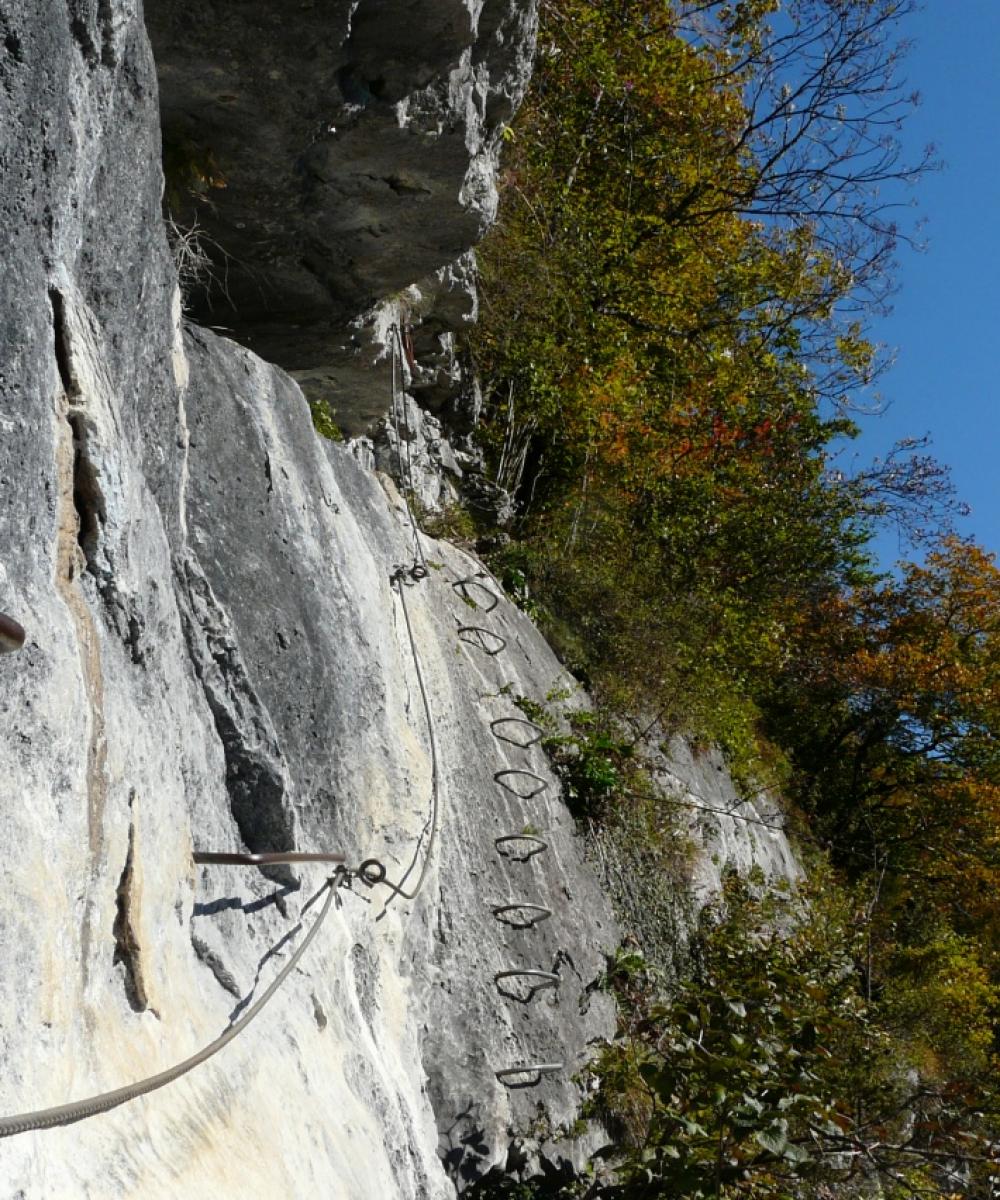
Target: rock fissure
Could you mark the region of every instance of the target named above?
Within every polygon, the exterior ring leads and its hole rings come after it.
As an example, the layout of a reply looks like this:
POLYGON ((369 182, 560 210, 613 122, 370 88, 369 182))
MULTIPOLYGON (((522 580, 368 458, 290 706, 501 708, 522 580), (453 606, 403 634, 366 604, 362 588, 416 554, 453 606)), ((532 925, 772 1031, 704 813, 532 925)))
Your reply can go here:
MULTIPOLYGON (((288 774, 272 723, 251 682, 225 613, 197 565, 190 558, 181 565, 182 617, 190 657, 209 707, 223 752, 226 772, 225 779, 232 817, 246 846, 253 852, 291 850, 296 845, 296 815, 288 789, 288 774)), ((291 877, 287 867, 264 868, 265 875, 281 883, 291 877)))
POLYGON ((136 838, 135 799, 134 793, 130 799, 130 819, 125 863, 119 881, 116 894, 116 912, 113 929, 114 945, 113 964, 122 966, 125 995, 131 1009, 138 1013, 147 1011, 149 1004, 143 968, 143 952, 138 939, 135 920, 138 895, 135 861, 136 838))
POLYGON ((107 519, 107 509, 97 470, 88 450, 88 431, 84 415, 70 406, 66 415, 72 434, 74 455, 73 468, 73 500, 78 528, 77 539, 89 572, 100 582, 107 580, 107 571, 101 566, 99 554, 102 529, 107 519))
POLYGON ((76 503, 76 454, 67 394, 61 390, 56 402, 58 414, 56 444, 57 516, 55 584, 69 614, 74 632, 89 723, 86 775, 88 844, 92 854, 97 855, 103 843, 103 822, 107 791, 104 698, 104 681, 98 629, 84 592, 81 578, 87 564, 81 545, 81 515, 76 503))
POLYGON ((79 385, 73 369, 65 302, 63 295, 57 288, 49 288, 49 299, 52 316, 54 354, 63 392, 68 402, 79 394, 79 385))

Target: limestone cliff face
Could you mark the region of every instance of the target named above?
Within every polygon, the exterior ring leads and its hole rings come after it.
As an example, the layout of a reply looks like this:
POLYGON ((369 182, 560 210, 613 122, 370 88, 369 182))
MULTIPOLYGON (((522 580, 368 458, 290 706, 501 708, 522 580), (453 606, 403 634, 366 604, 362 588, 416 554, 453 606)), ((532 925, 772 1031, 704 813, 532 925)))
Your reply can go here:
MULTIPOLYGON (((395 486, 349 450, 319 441, 297 383, 244 347, 185 321, 160 215, 161 171, 156 70, 140 7, 134 0, 20 0, 0 9, 0 607, 28 629, 25 649, 0 658, 0 1050, 0 1116, 62 1103, 160 1071, 205 1044, 264 990, 312 919, 323 869, 195 867, 191 850, 329 849, 382 862, 393 880, 427 861, 425 886, 412 902, 355 881, 288 982, 251 1027, 215 1058, 172 1086, 92 1120, 0 1141, 2 1195, 25 1197, 326 1197, 350 1200, 445 1197, 504 1155, 543 1103, 552 1127, 572 1121, 580 1097, 571 1077, 615 1020, 608 999, 590 989, 619 933, 540 751, 506 740, 517 694, 538 697, 567 682, 549 647, 471 556, 444 543, 423 542, 429 577, 400 585, 391 576, 413 558, 412 532, 395 486), (560 985, 526 997, 522 979, 497 988, 496 973, 523 967, 557 974, 560 985), (512 1089, 495 1072, 541 1060, 560 1070, 512 1089), (533 927, 492 910, 525 900, 552 913, 533 927), (526 857, 533 844, 495 841, 531 829, 548 850, 526 857), (439 820, 429 840, 436 744, 439 820)), ((469 188, 489 155, 488 134, 515 100, 531 34, 531 9, 516 3, 402 5, 381 44, 381 4, 171 6, 158 0, 146 9, 172 69, 200 96, 208 84, 270 106, 262 59, 292 53, 299 14, 315 50, 313 92, 296 76, 293 110, 338 84, 357 161, 400 161, 398 105, 421 115, 421 139, 443 112, 479 112, 441 158, 423 162, 432 187, 465 213, 448 244, 388 269, 370 249, 336 295, 341 317, 465 252, 489 211, 488 187, 469 188)), ((336 238, 310 261, 333 274, 353 235, 351 205, 363 202, 345 185, 336 191, 336 238)), ((345 149, 323 140, 309 171, 340 180, 345 149)), ((273 151, 289 134, 265 127, 273 151)))

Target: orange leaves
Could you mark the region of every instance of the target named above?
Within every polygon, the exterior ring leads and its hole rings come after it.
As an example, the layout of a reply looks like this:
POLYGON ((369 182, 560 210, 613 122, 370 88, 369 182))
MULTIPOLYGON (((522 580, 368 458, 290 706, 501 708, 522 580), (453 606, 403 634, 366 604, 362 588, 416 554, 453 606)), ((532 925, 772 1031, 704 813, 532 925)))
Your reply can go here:
POLYGON ((905 564, 898 578, 884 579, 826 599, 816 606, 800 632, 798 670, 788 677, 788 695, 797 697, 787 716, 801 766, 818 778, 817 803, 839 838, 836 851, 844 863, 864 872, 876 861, 893 874, 899 904, 909 892, 962 928, 977 919, 979 936, 1000 943, 1000 904, 983 898, 1000 895, 1000 597, 1000 576, 992 555, 956 537, 945 538, 922 564, 905 564))

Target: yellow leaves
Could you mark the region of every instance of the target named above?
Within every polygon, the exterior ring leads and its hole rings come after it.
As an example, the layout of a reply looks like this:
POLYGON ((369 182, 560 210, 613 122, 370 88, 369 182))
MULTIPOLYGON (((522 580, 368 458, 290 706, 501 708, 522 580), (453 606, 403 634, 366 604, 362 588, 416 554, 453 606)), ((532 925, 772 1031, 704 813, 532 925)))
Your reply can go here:
POLYGON ((974 944, 949 931, 942 931, 936 939, 921 946, 896 949, 888 965, 889 978, 883 1007, 890 1022, 906 1027, 932 1057, 924 1057, 925 1067, 959 1056, 967 1069, 972 1068, 975 1060, 985 1064, 992 1048, 993 1036, 991 1013, 1000 999, 1000 991, 991 983, 974 944))

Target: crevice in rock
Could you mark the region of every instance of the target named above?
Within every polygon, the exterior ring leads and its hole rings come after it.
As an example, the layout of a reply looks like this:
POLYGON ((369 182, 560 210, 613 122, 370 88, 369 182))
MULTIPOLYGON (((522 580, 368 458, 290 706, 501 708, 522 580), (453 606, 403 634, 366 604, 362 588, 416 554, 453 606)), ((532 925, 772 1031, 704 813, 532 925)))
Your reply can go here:
MULTIPOLYGON (((133 912, 135 888, 134 854, 135 848, 135 823, 133 818, 130 822, 126 859, 117 889, 116 904, 116 915, 113 928, 115 947, 113 963, 123 965, 125 995, 133 1012, 145 1012, 149 1007, 142 967, 142 953, 133 921, 133 912)), ((130 801, 130 807, 134 800, 134 794, 130 801)))
POLYGON ((70 6, 70 29, 73 37, 80 49, 82 56, 89 67, 96 67, 100 59, 99 51, 91 32, 88 19, 89 15, 87 0, 71 0, 70 6))
POLYGON ((113 67, 117 65, 117 57, 114 47, 114 20, 112 0, 98 0, 98 16, 101 32, 101 63, 106 67, 113 67))
MULTIPOLYGON (((229 629, 228 622, 207 581, 190 561, 180 571, 187 604, 182 602, 183 626, 191 660, 204 692, 223 750, 231 813, 245 845, 253 852, 288 850, 295 846, 295 816, 287 792, 287 783, 279 749, 266 712, 250 682, 241 655, 229 629)), ((287 867, 266 868, 263 873, 276 882, 287 883, 295 878, 287 867)))
MULTIPOLYGON (((70 405, 80 391, 71 361, 70 348, 63 296, 53 288, 49 294, 53 317, 54 351, 61 388, 56 400, 57 422, 54 466, 57 485, 57 522, 54 561, 54 583, 73 623, 79 653, 84 693, 90 717, 89 742, 87 757, 88 843, 92 854, 98 854, 103 840, 102 824, 106 797, 105 759, 106 753, 102 670, 99 638, 93 616, 78 583, 81 570, 86 567, 80 540, 80 514, 75 502, 75 440, 70 419, 70 405)), ((91 907, 89 903, 84 924, 82 961, 87 972, 91 907)))
POLYGON ((72 498, 76 515, 77 541, 85 560, 87 570, 99 580, 105 573, 96 566, 102 528, 107 518, 106 502, 88 444, 88 430, 83 412, 73 406, 82 393, 73 366, 71 344, 64 298, 57 289, 50 289, 49 296, 52 309, 55 360, 67 405, 65 416, 72 433, 73 458, 72 477, 72 498))
POLYGON ((61 438, 72 458, 71 468, 59 467, 69 477, 61 494, 72 502, 72 512, 65 512, 63 536, 75 538, 76 552, 66 555, 67 579, 72 581, 82 568, 96 581, 98 592, 105 605, 109 624, 119 635, 135 665, 144 665, 146 656, 144 643, 145 621, 134 598, 121 590, 114 580, 114 557, 105 535, 108 519, 108 506, 94 445, 100 436, 88 411, 84 390, 76 371, 65 298, 57 289, 51 288, 49 297, 52 310, 54 354, 63 394, 60 409, 68 427, 68 435, 61 438))
POLYGON ((23 65, 24 60, 22 41, 16 32, 10 31, 4 33, 3 43, 5 52, 19 65, 23 65))
POLYGON ((218 955, 200 938, 192 932, 191 937, 192 945, 198 958, 211 972, 220 986, 237 999, 241 999, 241 991, 232 973, 227 969, 218 955))
POLYGON ((70 344, 66 315, 64 298, 57 289, 53 288, 48 291, 52 310, 55 358, 63 390, 67 399, 71 401, 79 395, 79 386, 72 367, 70 344))
POLYGON ((105 573, 98 568, 98 555, 102 530, 107 518, 105 497, 99 483, 97 470, 88 451, 88 438, 85 420, 81 414, 71 409, 67 414, 67 419, 73 434, 74 461, 73 468, 73 501, 78 517, 78 541, 90 573, 100 579, 105 573))
POLYGON ((313 1009, 313 1015, 317 1027, 321 1032, 326 1029, 328 1023, 328 1019, 322 1005, 314 993, 312 993, 311 998, 313 1009))
POLYGON ((398 175, 384 176, 384 181, 393 192, 400 196, 433 195, 431 189, 419 183, 408 180, 398 175))

